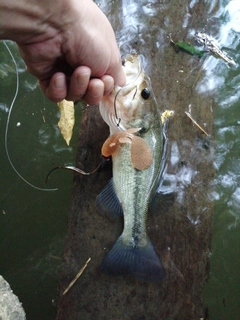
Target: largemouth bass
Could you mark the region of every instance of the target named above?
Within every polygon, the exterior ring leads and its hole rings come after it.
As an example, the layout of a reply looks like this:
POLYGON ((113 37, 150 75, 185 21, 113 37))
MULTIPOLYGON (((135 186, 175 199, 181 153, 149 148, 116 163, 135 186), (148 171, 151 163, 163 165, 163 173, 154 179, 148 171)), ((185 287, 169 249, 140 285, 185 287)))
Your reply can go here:
POLYGON ((145 281, 154 282, 165 279, 165 270, 161 261, 155 251, 146 231, 146 220, 149 202, 156 190, 160 178, 163 143, 163 134, 160 116, 149 78, 142 69, 139 56, 135 55, 127 55, 124 67, 128 83, 122 88, 116 87, 110 95, 103 98, 100 104, 100 112, 105 122, 109 125, 110 135, 102 147, 103 156, 112 156, 113 168, 113 178, 97 198, 97 204, 102 206, 104 210, 119 215, 123 213, 124 217, 124 228, 122 233, 103 260, 100 267, 101 271, 109 275, 130 275, 145 281))

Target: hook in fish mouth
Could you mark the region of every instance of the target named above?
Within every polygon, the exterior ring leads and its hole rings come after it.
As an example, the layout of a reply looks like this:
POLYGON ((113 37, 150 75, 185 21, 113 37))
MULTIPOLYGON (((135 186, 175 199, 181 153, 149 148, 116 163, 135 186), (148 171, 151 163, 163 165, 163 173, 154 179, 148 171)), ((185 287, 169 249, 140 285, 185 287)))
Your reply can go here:
POLYGON ((128 94, 133 90, 135 89, 132 99, 133 101, 135 97, 137 92, 137 85, 135 84, 128 84, 118 90, 114 98, 114 108, 115 116, 118 121, 117 126, 119 127, 121 120, 121 119, 118 115, 117 111, 117 107, 116 102, 117 102, 117 98, 121 91, 122 96, 126 96, 128 94))
POLYGON ((124 97, 129 94, 134 90, 134 91, 132 99, 133 101, 137 93, 138 87, 136 84, 136 82, 140 75, 141 75, 142 69, 140 61, 136 52, 131 53, 133 54, 129 54, 124 58, 122 58, 122 63, 123 67, 127 67, 126 66, 127 63, 131 63, 133 67, 127 68, 125 68, 126 77, 127 77, 129 82, 124 86, 120 88, 119 89, 116 93, 115 97, 114 98, 114 111, 116 119, 118 120, 117 124, 118 128, 120 126, 121 118, 118 113, 117 108, 117 99, 120 93, 124 97))
POLYGON ((117 97, 120 92, 122 88, 120 88, 117 92, 114 99, 114 108, 115 116, 118 121, 117 126, 119 127, 121 120, 122 119, 118 117, 117 112, 116 101, 117 97))

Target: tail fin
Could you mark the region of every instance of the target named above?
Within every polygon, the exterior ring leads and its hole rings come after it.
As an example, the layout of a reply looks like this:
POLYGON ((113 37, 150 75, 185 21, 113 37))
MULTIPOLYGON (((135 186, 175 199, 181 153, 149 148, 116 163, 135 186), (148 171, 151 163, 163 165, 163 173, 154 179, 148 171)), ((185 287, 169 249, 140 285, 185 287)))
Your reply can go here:
POLYGON ((127 246, 123 243, 121 235, 112 248, 104 258, 100 267, 100 270, 104 273, 108 275, 118 276, 125 275, 130 275, 141 280, 149 282, 157 282, 166 279, 166 273, 163 265, 161 261, 157 255, 151 242, 149 238, 145 247, 139 247, 127 246))

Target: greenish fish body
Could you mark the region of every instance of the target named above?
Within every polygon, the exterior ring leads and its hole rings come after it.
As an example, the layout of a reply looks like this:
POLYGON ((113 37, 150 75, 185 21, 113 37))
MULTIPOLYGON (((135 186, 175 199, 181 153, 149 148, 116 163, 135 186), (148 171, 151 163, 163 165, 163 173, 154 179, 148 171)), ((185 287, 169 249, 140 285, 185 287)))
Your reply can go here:
POLYGON ((149 203, 156 190, 160 177, 162 161, 163 136, 160 116, 149 78, 141 68, 139 57, 130 55, 126 59, 125 68, 127 79, 127 85, 121 89, 117 87, 110 97, 104 98, 100 105, 100 111, 104 119, 109 126, 112 139, 109 143, 109 148, 115 146, 112 154, 113 168, 113 179, 98 197, 97 202, 104 208, 109 211, 123 212, 124 220, 124 227, 123 232, 104 259, 100 268, 105 273, 111 275, 131 275, 142 280, 153 282, 163 280, 165 276, 165 271, 161 261, 155 251, 146 231, 146 221, 149 203), (146 145, 150 149, 144 149, 146 145))

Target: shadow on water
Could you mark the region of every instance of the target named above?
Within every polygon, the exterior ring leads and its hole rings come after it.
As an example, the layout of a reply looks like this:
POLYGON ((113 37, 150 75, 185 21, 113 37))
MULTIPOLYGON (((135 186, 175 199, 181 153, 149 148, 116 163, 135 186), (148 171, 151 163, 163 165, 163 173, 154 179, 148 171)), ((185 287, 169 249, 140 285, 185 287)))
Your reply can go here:
MULTIPOLYGON (((239 34, 240 8, 237 0, 227 1, 194 0, 188 1, 165 0, 159 1, 102 1, 98 4, 112 22, 123 55, 133 49, 143 56, 144 68, 151 78, 155 94, 161 111, 168 109, 176 111, 168 127, 169 153, 166 171, 153 206, 153 213, 148 218, 148 231, 157 252, 161 256, 167 271, 167 280, 157 284, 146 284, 131 278, 110 278, 99 273, 98 269, 102 259, 122 231, 122 222, 111 221, 96 210, 95 198, 111 177, 111 168, 106 168, 95 175, 88 177, 75 176, 71 203, 69 211, 69 226, 59 290, 57 319, 140 319, 238 319, 240 313, 239 296, 239 272, 240 268, 239 235, 240 180, 239 141, 240 110, 239 105, 239 34), (182 51, 176 52, 170 42, 169 33, 175 43, 181 40, 195 44, 194 35, 197 30, 213 36, 223 51, 236 61, 236 66, 229 65, 224 61, 209 55, 202 59, 182 51), (92 259, 83 275, 66 295, 61 294, 90 256, 92 259), (209 136, 203 134, 186 115, 185 111, 191 112, 192 117, 205 129, 209 136)), ((66 214, 70 196, 71 176, 63 171, 51 178, 50 186, 59 187, 58 192, 42 193, 27 186, 12 172, 2 145, 1 157, 5 162, 1 170, 1 253, 6 259, 0 261, 0 272, 9 282, 25 308, 28 319, 53 319, 55 311, 52 305, 55 295, 59 270, 62 264, 60 260, 66 228, 66 214)), ((74 164, 74 147, 69 151, 58 135, 55 124, 58 120, 54 105, 44 100, 33 78, 25 73, 24 67, 13 46, 20 74, 20 90, 15 111, 9 129, 9 149, 13 162, 32 183, 43 183, 47 170, 62 163, 74 164), (43 121, 41 109, 47 121, 43 121)), ((90 171, 98 164, 101 145, 108 135, 108 129, 93 106, 83 112, 79 141, 77 161, 81 163, 86 171, 90 171)), ((15 84, 13 67, 1 43, 0 83, 1 133, 3 138, 6 118, 15 84)))

